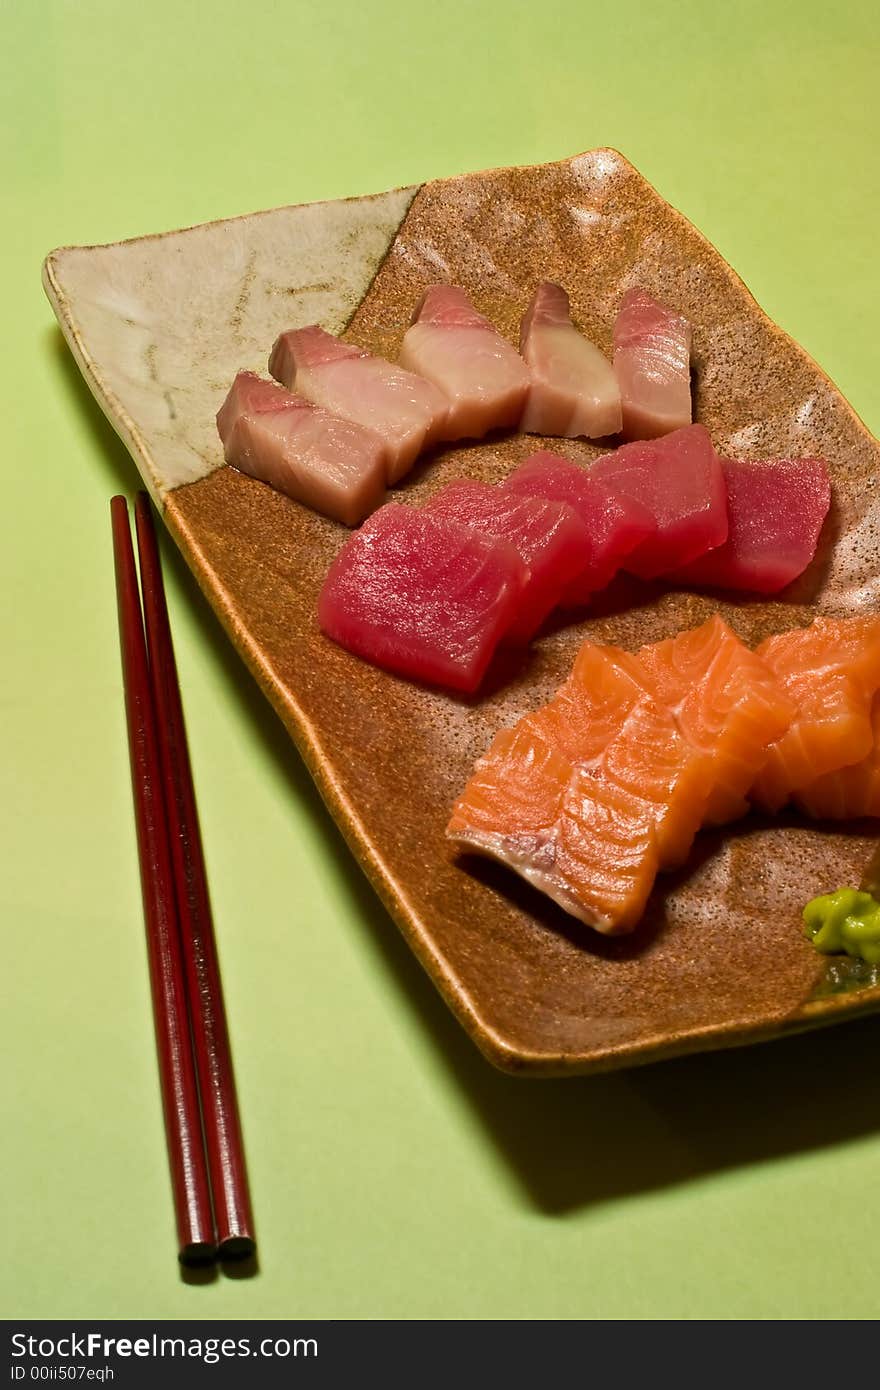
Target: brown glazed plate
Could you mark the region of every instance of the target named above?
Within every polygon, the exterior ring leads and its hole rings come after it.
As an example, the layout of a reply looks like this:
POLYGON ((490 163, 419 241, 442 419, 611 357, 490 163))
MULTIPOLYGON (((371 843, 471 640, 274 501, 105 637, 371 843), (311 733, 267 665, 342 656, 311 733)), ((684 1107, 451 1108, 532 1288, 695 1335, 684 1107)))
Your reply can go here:
MULTIPOLYGON (((641 927, 631 937, 608 941, 582 926, 499 866, 456 857, 443 835, 451 804, 496 731, 547 699, 568 672, 583 636, 635 648, 721 613, 748 643, 823 615, 876 611, 880 602, 880 447, 818 366, 762 312, 725 260, 619 154, 599 149, 554 164, 486 171, 369 197, 281 209, 114 245, 56 250, 46 260, 43 279, 60 325, 92 392, 131 451, 171 532, 230 638, 284 722, 356 857, 444 998, 488 1058, 511 1072, 581 1073, 762 1039, 880 1007, 878 971, 817 955, 801 933, 800 910, 810 896, 857 880, 872 848, 872 828, 751 819, 727 831, 700 835, 686 870, 660 879, 641 927), (686 313, 695 326, 695 417, 707 425, 720 452, 744 456, 823 455, 833 471, 835 503, 816 560, 798 583, 772 603, 617 584, 582 621, 547 632, 517 668, 496 667, 480 700, 465 701, 401 681, 357 660, 321 636, 314 615, 321 580, 347 532, 224 465, 213 417, 237 368, 262 370, 277 332, 315 320, 376 352, 394 356, 419 292, 437 279, 461 283, 512 340, 535 280, 556 279, 570 291, 576 321, 607 351, 615 308, 625 288, 640 284, 686 313)), ((419 502, 454 477, 500 478, 537 446, 526 436, 504 436, 446 451, 422 463, 398 491, 408 501, 419 502)), ((588 460, 598 449, 566 440, 563 453, 588 460)))

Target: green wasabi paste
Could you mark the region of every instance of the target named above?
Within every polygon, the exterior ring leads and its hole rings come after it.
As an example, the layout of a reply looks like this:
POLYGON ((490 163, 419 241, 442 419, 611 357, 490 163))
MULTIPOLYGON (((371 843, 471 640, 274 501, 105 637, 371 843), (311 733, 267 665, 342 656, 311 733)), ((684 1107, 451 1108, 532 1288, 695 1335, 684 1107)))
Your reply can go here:
POLYGON ((871 964, 880 964, 880 903, 868 892, 844 888, 832 893, 816 897, 808 903, 803 912, 806 933, 817 950, 828 954, 844 952, 850 956, 860 958, 871 964))

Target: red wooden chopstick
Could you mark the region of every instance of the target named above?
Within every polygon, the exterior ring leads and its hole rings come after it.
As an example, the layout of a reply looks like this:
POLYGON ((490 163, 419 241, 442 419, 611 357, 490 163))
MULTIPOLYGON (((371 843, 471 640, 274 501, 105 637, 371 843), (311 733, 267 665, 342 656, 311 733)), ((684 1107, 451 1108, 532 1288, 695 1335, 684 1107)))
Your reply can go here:
POLYGON ((134 802, 161 1088, 181 1261, 188 1263, 211 1259, 217 1254, 246 1256, 254 1247, 247 1183, 227 1034, 183 720, 155 534, 146 497, 138 502, 137 517, 144 608, 138 590, 126 498, 114 497, 111 506, 121 646, 134 802))
POLYGON ((143 492, 136 497, 135 517, 148 657, 166 805, 193 1044, 213 1202, 218 1249, 221 1256, 247 1256, 255 1249, 247 1176, 223 996, 179 686, 157 542, 149 499, 143 492))

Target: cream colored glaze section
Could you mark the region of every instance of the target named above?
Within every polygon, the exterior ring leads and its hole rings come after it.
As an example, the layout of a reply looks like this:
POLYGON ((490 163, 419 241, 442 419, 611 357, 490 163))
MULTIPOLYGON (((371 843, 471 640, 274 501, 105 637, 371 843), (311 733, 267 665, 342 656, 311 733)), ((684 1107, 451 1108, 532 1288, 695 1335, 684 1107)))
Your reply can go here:
POLYGON ((104 246, 60 248, 48 254, 42 273, 45 287, 66 338, 96 398, 132 453, 154 496, 203 477, 224 462, 213 418, 237 369, 248 368, 265 373, 270 347, 279 331, 316 321, 332 332, 341 330, 365 293, 417 191, 415 186, 378 195, 289 207, 104 246))

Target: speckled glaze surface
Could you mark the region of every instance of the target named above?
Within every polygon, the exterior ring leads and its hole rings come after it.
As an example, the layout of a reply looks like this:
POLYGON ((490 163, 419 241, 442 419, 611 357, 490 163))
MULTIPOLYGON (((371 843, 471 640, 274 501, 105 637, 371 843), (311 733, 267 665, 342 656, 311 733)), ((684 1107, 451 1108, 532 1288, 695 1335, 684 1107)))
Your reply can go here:
MULTIPOLYGON (((700 622, 718 610, 749 643, 822 614, 874 611, 880 604, 879 446, 819 368, 763 314, 723 258, 617 153, 601 149, 552 165, 488 171, 369 199, 281 211, 308 216, 310 257, 298 268, 299 247, 267 234, 273 213, 170 235, 115 247, 53 253, 46 263, 46 287, 81 367, 164 507, 166 521, 233 641, 289 729, 353 851, 438 988, 489 1059, 511 1070, 547 1074, 605 1069, 689 1051, 754 1041, 880 1006, 879 986, 845 967, 830 973, 800 933, 800 907, 814 893, 857 879, 872 847, 868 826, 836 828, 756 819, 699 838, 687 870, 660 880, 641 927, 631 938, 605 941, 495 865, 456 857, 443 836, 450 805, 496 730, 548 698, 567 673, 584 635, 634 648, 700 622), (616 304, 629 286, 640 283, 684 312, 695 324, 695 416, 709 427, 719 451, 753 456, 822 454, 834 474, 835 504, 811 570, 777 601, 755 603, 622 582, 612 587, 586 619, 543 635, 525 664, 495 667, 481 699, 468 702, 399 681, 356 660, 320 635, 314 613, 320 582, 347 532, 224 466, 212 417, 237 366, 261 368, 277 331, 312 319, 338 330, 352 312, 346 335, 376 351, 394 355, 420 291, 439 278, 460 282, 512 340, 535 281, 544 276, 566 285, 576 321, 607 351, 616 304), (206 295, 186 281, 209 233, 234 245, 206 295), (357 237, 319 235, 320 214, 338 228, 340 209, 362 206, 357 237), (154 286, 159 283, 172 316, 166 326, 154 286)), ((536 447, 529 437, 509 436, 449 450, 424 461, 397 494, 416 503, 454 477, 498 479, 536 447)), ((598 453, 591 445, 564 441, 559 451, 579 459, 598 453)))

